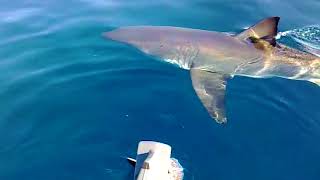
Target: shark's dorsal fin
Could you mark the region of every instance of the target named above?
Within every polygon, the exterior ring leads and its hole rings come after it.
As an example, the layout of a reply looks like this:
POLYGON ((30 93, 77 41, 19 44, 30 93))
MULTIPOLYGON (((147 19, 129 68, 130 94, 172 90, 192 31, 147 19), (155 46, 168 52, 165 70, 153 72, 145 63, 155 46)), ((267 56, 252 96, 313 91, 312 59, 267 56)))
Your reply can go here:
POLYGON ((269 40, 267 39, 262 38, 260 39, 253 37, 249 37, 248 40, 258 49, 265 51, 270 51, 276 44, 276 42, 274 38, 269 40))
POLYGON ((273 47, 274 46, 276 45, 275 36, 277 35, 278 29, 278 23, 280 19, 280 17, 270 17, 263 20, 252 26, 246 30, 236 36, 239 39, 243 40, 247 40, 251 38, 257 39, 261 39, 265 41, 270 43, 273 47))

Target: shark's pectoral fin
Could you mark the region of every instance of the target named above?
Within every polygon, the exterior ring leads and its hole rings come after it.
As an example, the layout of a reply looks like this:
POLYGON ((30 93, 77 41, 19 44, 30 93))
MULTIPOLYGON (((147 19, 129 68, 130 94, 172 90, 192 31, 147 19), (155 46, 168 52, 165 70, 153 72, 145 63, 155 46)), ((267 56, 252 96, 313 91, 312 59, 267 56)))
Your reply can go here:
POLYGON ((225 96, 226 84, 227 80, 230 76, 223 74, 215 72, 212 72, 204 69, 196 68, 192 68, 191 71, 191 77, 193 86, 196 92, 196 93, 207 110, 212 118, 217 119, 215 120, 219 123, 226 123, 227 119, 226 117, 225 96))
POLYGON ((276 44, 275 36, 277 35, 278 30, 277 26, 280 19, 279 17, 271 17, 263 20, 252 26, 246 30, 236 36, 238 39, 243 40, 253 40, 260 39, 264 41, 264 42, 268 42, 270 45, 275 46, 276 44))

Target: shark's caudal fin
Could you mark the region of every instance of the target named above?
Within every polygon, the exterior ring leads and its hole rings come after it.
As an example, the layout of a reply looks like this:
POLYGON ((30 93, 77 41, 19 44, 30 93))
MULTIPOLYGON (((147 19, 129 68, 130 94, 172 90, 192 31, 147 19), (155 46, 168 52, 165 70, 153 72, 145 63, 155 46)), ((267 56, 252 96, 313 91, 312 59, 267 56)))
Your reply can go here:
POLYGON ((280 18, 278 17, 270 17, 263 20, 252 26, 246 30, 236 36, 238 39, 245 40, 251 40, 255 42, 253 43, 257 42, 258 39, 265 40, 263 41, 268 42, 273 46, 277 45, 276 44, 275 35, 276 37, 278 30, 278 26, 277 28, 280 18))

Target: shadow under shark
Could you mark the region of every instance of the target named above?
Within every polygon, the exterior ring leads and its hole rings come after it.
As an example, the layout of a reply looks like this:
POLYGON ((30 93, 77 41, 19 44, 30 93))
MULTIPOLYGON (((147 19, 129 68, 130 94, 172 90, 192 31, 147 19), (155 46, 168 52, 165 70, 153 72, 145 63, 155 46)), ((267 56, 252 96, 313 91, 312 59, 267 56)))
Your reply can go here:
POLYGON ((320 58, 314 55, 294 49, 285 46, 276 42, 275 37, 277 34, 277 27, 280 17, 271 17, 263 20, 241 33, 236 35, 232 35, 210 31, 174 27, 158 26, 144 26, 122 27, 112 31, 104 33, 104 36, 110 39, 132 45, 147 54, 158 57, 164 60, 178 64, 181 68, 190 69, 192 82, 194 88, 196 93, 212 118, 213 118, 219 123, 227 123, 225 104, 225 92, 227 80, 235 75, 255 77, 259 78, 272 77, 276 76, 290 79, 303 80, 309 81, 320 85, 320 58))

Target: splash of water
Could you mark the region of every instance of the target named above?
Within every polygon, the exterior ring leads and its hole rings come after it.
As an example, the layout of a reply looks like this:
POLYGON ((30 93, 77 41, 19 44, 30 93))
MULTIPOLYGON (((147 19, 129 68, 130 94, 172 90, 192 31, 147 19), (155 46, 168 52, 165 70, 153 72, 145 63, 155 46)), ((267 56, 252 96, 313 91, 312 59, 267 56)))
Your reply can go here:
POLYGON ((171 158, 171 165, 169 171, 170 176, 170 180, 183 180, 184 174, 183 170, 184 170, 183 168, 177 159, 173 158, 171 158))
POLYGON ((320 57, 320 25, 310 25, 312 26, 308 26, 296 29, 290 30, 283 32, 279 32, 276 38, 276 39, 280 39, 282 37, 287 37, 291 38, 297 43, 301 45, 304 49, 306 51, 320 57))
POLYGON ((191 64, 187 63, 186 61, 173 59, 165 59, 163 60, 171 64, 178 66, 178 67, 183 69, 190 70, 191 64))

